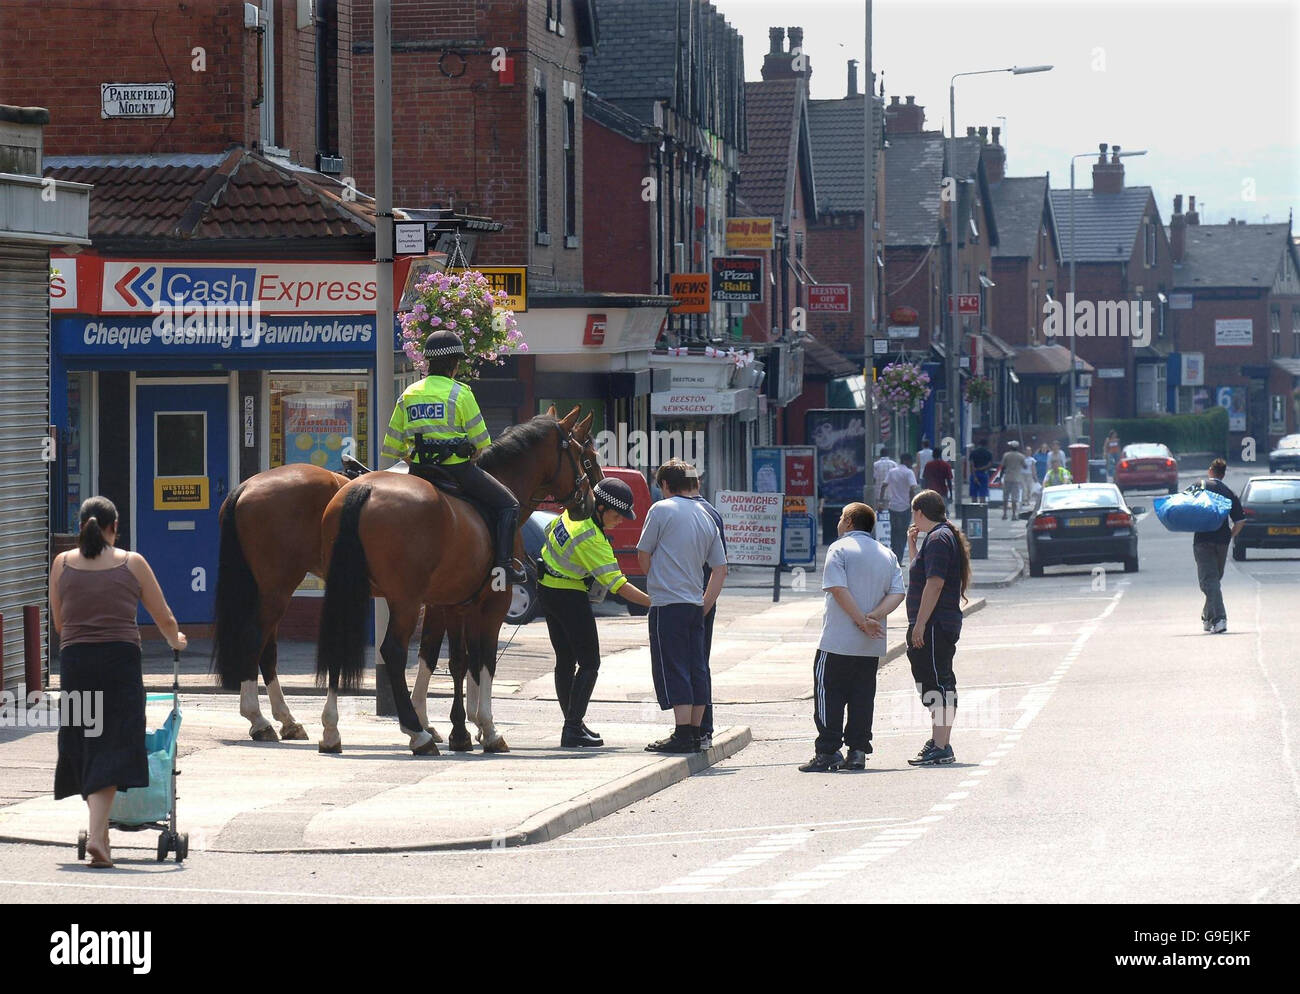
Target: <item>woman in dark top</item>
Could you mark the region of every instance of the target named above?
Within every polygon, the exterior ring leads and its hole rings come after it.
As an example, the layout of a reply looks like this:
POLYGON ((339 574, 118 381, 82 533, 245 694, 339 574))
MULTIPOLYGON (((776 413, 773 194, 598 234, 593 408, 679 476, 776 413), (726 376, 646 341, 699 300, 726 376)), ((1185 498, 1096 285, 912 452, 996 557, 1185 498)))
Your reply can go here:
POLYGON ((60 677, 62 693, 101 694, 94 712, 102 717, 96 734, 87 734, 85 727, 69 725, 59 728, 55 799, 79 795, 88 802, 90 867, 112 867, 108 830, 109 813, 117 790, 148 786, 149 779, 145 738, 145 695, 142 677, 139 630, 136 622, 137 602, 142 602, 173 650, 185 649, 187 642, 164 598, 151 568, 140 554, 115 549, 118 511, 106 497, 92 497, 81 505, 79 547, 59 555, 51 566, 49 598, 51 622, 61 636, 60 677))
POLYGON ((906 640, 909 662, 924 705, 932 712, 932 736, 915 759, 908 760, 914 766, 950 765, 956 758, 949 741, 957 707, 957 691, 953 663, 962 623, 962 605, 971 576, 970 549, 966 536, 947 519, 945 502, 937 492, 926 490, 916 494, 911 503, 913 523, 908 530, 910 568, 906 604, 909 625, 906 640))

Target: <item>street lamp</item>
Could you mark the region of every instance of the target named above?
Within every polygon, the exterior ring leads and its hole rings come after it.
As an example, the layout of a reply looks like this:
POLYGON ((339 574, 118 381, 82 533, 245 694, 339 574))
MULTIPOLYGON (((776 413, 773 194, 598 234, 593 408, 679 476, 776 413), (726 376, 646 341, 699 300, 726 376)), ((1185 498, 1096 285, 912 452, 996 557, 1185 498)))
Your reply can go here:
POLYGON ((951 266, 950 299, 950 334, 945 376, 948 395, 948 415, 956 450, 953 467, 955 500, 960 507, 965 478, 961 439, 958 359, 960 344, 957 299, 958 287, 956 168, 956 156, 955 81, 958 77, 1002 73, 1010 73, 1016 75, 1044 72, 1053 69, 1050 64, 957 73, 950 80, 950 138, 948 156, 949 167, 954 184, 954 199, 951 206, 949 230, 951 266))
MULTIPOLYGON (((1099 153, 1091 152, 1071 156, 1070 166, 1070 284, 1068 301, 1072 312, 1066 317, 1071 323, 1066 331, 1070 340, 1070 408, 1073 413, 1072 421, 1076 419, 1078 414, 1077 393, 1077 364, 1075 338, 1073 331, 1073 309, 1075 305, 1075 286, 1076 264, 1075 239, 1075 160, 1082 158, 1089 158, 1099 153)), ((1122 158, 1146 155, 1148 150, 1120 151, 1112 153, 1115 157, 1122 158)))

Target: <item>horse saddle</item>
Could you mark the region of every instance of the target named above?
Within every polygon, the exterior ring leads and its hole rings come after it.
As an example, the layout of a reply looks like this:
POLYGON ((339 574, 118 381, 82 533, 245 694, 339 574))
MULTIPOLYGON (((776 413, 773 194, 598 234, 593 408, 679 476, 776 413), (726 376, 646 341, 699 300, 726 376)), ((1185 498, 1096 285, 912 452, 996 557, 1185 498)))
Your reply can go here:
MULTIPOLYGON (((431 483, 445 494, 463 499, 477 506, 476 502, 465 496, 461 487, 452 477, 439 467, 433 466, 424 466, 418 468, 415 474, 431 483)), ((346 455, 342 457, 343 474, 351 480, 373 471, 353 457, 346 455)), ((403 474, 410 474, 413 467, 402 461, 384 471, 403 474)))

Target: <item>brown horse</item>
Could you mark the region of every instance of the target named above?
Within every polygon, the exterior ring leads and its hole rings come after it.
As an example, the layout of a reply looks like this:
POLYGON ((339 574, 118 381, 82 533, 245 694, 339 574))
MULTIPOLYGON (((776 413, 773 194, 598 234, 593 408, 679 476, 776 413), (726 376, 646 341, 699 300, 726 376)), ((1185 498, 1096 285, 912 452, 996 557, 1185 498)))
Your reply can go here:
MULTIPOLYGON (((410 475, 374 473, 347 484, 330 501, 321 524, 321 546, 326 558, 326 587, 318 645, 317 678, 329 680, 320 751, 340 752, 336 695, 340 687, 358 686, 364 668, 365 614, 368 595, 386 597, 390 621, 380 647, 402 729, 416 755, 437 754, 436 743, 419 722, 404 680, 407 647, 422 605, 463 608, 474 604, 476 624, 462 624, 452 646, 465 652, 470 715, 478 726, 485 751, 504 751, 508 748, 491 721, 491 689, 499 631, 509 604, 509 583, 492 568, 492 543, 482 516, 468 503, 445 495, 426 481, 410 475)), ((580 451, 590 436, 591 415, 575 429, 576 409, 560 421, 546 414, 510 428, 478 458, 479 465, 507 486, 521 503, 521 521, 550 493, 577 519, 591 514, 590 486, 580 467, 580 451)), ((453 748, 469 742, 459 685, 452 709, 453 748)))

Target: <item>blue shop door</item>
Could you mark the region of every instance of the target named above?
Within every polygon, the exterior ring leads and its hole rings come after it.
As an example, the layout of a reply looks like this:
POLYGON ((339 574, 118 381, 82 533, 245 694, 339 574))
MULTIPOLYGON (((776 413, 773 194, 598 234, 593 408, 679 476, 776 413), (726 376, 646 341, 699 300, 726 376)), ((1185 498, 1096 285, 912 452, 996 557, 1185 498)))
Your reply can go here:
MULTIPOLYGON (((219 543, 219 510, 230 482, 228 448, 228 388, 226 382, 148 385, 147 381, 136 381, 136 498, 137 504, 135 549, 146 557, 177 620, 183 623, 210 623, 213 619, 219 543)), ((139 612, 140 623, 152 622, 142 607, 139 612)))

